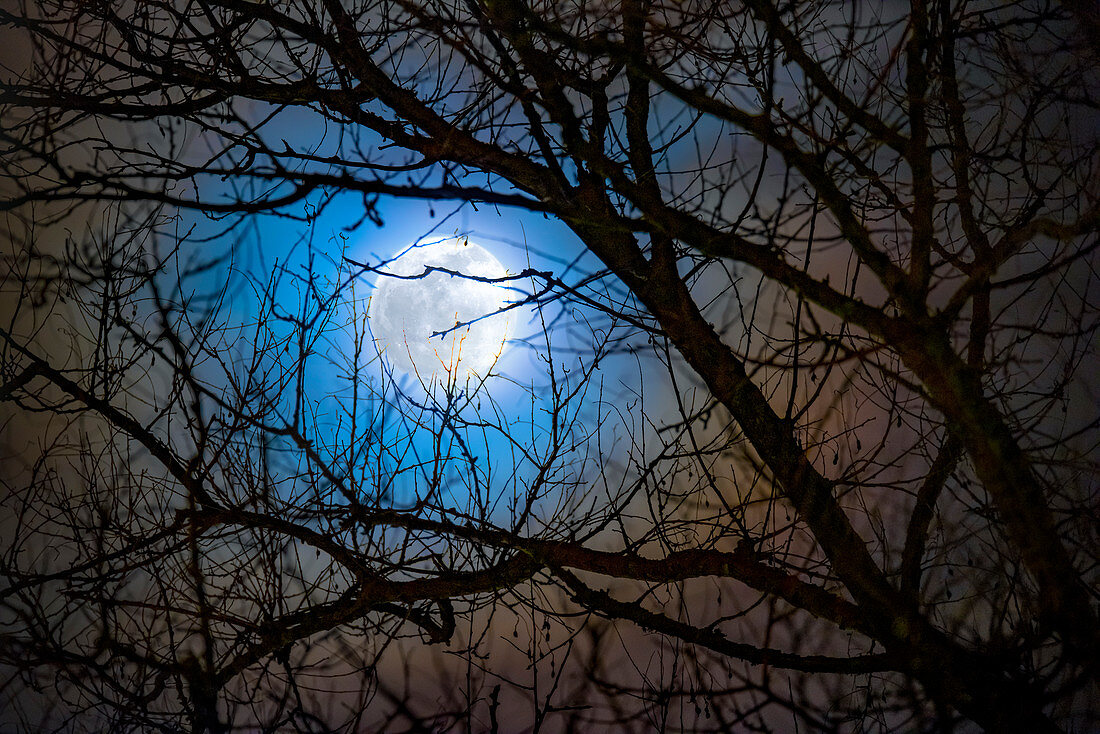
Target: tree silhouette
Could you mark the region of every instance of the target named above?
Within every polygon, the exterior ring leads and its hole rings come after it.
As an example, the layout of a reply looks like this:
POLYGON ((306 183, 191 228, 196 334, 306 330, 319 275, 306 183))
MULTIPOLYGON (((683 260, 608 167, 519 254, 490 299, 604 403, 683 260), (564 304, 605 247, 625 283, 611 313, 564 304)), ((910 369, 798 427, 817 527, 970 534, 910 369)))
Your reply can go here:
POLYGON ((670 3, 380 2, 216 0, 114 3, 43 0, 0 12, 9 57, 3 88, 3 195, 8 251, 0 341, 4 453, 0 624, 6 725, 38 730, 347 730, 1084 731, 1098 725, 1096 286, 1098 194, 1096 13, 1085 3, 670 3), (434 208, 487 209, 505 220, 561 222, 571 242, 527 240, 527 266, 495 281, 515 295, 507 309, 530 316, 523 347, 540 370, 424 388, 388 369, 372 343, 367 282, 385 263, 351 248, 348 232, 386 226, 391 201, 423 200, 426 238, 455 227, 434 208), (301 238, 277 263, 249 253, 273 231, 301 238))

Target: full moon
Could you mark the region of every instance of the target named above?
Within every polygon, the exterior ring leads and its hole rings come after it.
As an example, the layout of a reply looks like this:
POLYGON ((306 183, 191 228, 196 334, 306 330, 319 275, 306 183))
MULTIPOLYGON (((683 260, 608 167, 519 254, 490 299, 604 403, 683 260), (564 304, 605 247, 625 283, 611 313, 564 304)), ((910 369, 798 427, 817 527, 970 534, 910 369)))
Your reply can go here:
POLYGON ((490 252, 465 238, 453 238, 436 243, 414 246, 389 263, 378 278, 369 311, 372 332, 381 352, 394 367, 418 377, 422 383, 461 382, 473 376, 484 378, 502 353, 511 325, 510 314, 497 312, 509 302, 510 292, 505 284, 486 281, 505 278, 508 272, 490 252))

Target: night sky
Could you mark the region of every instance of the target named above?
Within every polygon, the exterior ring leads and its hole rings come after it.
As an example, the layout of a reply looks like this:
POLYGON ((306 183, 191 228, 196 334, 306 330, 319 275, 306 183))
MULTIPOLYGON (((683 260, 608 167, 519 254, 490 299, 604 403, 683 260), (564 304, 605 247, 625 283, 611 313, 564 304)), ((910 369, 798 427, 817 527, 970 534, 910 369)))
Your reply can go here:
POLYGON ((1085 732, 1100 727, 1098 600, 1097 238, 1100 226, 1097 12, 1089 3, 711 3, 339 2, 85 3, 24 2, 0 12, 0 217, 0 731, 385 732, 1085 732), (470 318, 506 343, 490 369, 448 380, 399 358, 371 296, 396 272, 406 295, 390 312, 424 317, 446 307, 427 270, 397 270, 399 254, 467 240, 487 249, 506 271, 446 272, 451 296, 493 281, 513 326, 489 311, 470 318))

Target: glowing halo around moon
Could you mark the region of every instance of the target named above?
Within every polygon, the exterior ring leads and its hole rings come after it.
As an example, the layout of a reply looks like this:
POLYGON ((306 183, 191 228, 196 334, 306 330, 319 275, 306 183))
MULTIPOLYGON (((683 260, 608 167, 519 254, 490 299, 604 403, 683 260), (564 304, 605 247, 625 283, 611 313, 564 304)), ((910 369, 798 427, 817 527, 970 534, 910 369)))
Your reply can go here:
POLYGON ((487 282, 507 277, 507 270, 489 251, 464 237, 411 247, 386 265, 377 279, 369 310, 371 329, 379 350, 392 366, 416 377, 426 386, 442 383, 461 384, 470 378, 485 378, 502 353, 512 325, 511 312, 497 313, 515 297, 505 283, 487 282))

